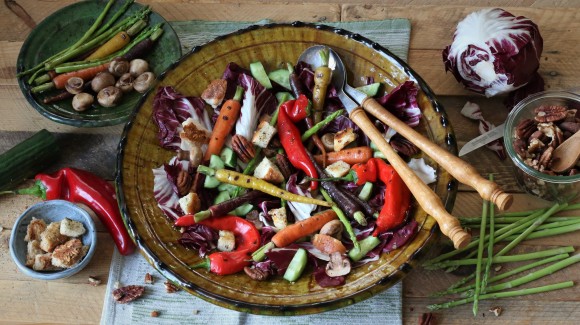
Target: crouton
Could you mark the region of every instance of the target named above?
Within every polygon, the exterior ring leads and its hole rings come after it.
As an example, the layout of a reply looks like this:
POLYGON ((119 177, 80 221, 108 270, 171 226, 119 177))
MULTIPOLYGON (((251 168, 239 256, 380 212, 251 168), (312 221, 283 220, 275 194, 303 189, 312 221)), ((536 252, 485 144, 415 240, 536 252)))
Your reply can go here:
POLYGON ((187 141, 191 143, 203 144, 209 142, 211 136, 211 132, 201 125, 193 120, 192 118, 189 118, 182 123, 183 130, 182 130, 179 135, 181 139, 187 141))
POLYGON ((216 108, 223 100, 225 96, 227 88, 227 81, 224 79, 216 79, 211 82, 203 92, 200 97, 209 105, 213 107, 211 108, 216 108))
POLYGON ((84 225, 80 222, 66 218, 64 218, 60 223, 60 234, 63 235, 71 237, 78 237, 83 235, 86 231, 84 225))
POLYGON ((63 244, 56 247, 52 253, 52 257, 51 261, 54 266, 65 268, 69 268, 75 265, 86 253, 83 248, 82 242, 78 238, 74 238, 69 240, 63 244))
POLYGON ((275 184, 278 184, 284 181, 284 176, 276 165, 266 157, 265 157, 256 168, 253 176, 275 184))
POLYGON ((41 255, 45 253, 40 247, 40 242, 37 240, 33 240, 28 242, 27 247, 26 263, 25 264, 26 266, 31 267, 34 265, 36 256, 41 255))
POLYGON ((342 177, 346 175, 349 171, 351 166, 347 163, 343 161, 337 161, 329 165, 325 168, 325 172, 331 177, 342 177))
POLYGON ((219 232, 219 236, 217 244, 217 249, 220 251, 224 251, 229 252, 234 250, 235 246, 235 236, 233 232, 224 230, 220 230, 219 232))
POLYGON ((60 222, 52 222, 47 226, 45 231, 41 234, 40 239, 41 237, 40 244, 40 248, 46 252, 52 252, 55 248, 57 246, 66 242, 70 238, 60 233, 60 222))
POLYGON ((32 218, 32 220, 28 226, 27 228, 27 232, 25 237, 24 240, 27 241, 39 240, 41 234, 46 228, 47 227, 45 221, 41 219, 32 218))
POLYGON ((252 143, 257 146, 262 148, 266 148, 271 140, 277 132, 277 128, 271 126, 269 122, 263 120, 258 126, 254 134, 252 139, 252 143))
POLYGON ((340 131, 335 134, 334 139, 334 149, 335 151, 339 151, 343 149, 345 147, 352 142, 356 140, 357 136, 357 135, 352 128, 347 128, 345 129, 340 131))
POLYGON ((35 256, 35 260, 33 265, 32 268, 37 271, 49 271, 58 270, 61 268, 56 267, 51 263, 52 259, 52 253, 47 253, 43 254, 39 254, 35 256))
POLYGON ((281 208, 268 210, 268 213, 272 218, 275 227, 279 229, 282 229, 286 227, 288 223, 287 220, 286 208, 282 207, 281 208))
POLYGON ((182 211, 186 214, 194 214, 201 210, 201 202, 197 194, 192 192, 179 199, 179 204, 182 211))

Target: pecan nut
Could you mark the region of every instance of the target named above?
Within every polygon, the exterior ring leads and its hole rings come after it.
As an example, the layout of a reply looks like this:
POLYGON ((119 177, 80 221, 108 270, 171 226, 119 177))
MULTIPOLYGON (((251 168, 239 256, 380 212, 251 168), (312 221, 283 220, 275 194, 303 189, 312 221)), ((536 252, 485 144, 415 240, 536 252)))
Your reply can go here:
POLYGON ((526 148, 527 146, 525 141, 521 139, 516 139, 513 144, 514 146, 514 148, 519 156, 523 158, 527 156, 526 154, 527 152, 526 148))
POLYGON ((178 287, 172 283, 168 281, 166 281, 164 282, 165 288, 167 293, 174 293, 180 290, 179 287, 178 287))
POLYGON ((117 303, 124 304, 132 301, 142 296, 144 292, 144 287, 136 285, 128 285, 114 290, 112 293, 114 299, 117 303))
POLYGON ((557 105, 549 105, 551 106, 542 105, 535 109, 535 121, 542 123, 554 122, 562 120, 566 118, 568 109, 566 107, 557 105))
POLYGON ((144 282, 147 284, 153 284, 154 282, 152 275, 150 273, 146 273, 145 276, 144 282))
POLYGON ((549 167, 552 160, 552 156, 554 149, 553 147, 548 147, 542 154, 539 159, 538 162, 538 168, 541 172, 545 170, 549 167))
POLYGON ((537 130, 536 123, 534 120, 530 119, 524 119, 516 126, 516 130, 515 130, 517 138, 523 139, 525 141, 537 130))
POLYGON ((268 278, 270 274, 266 271, 259 268, 253 268, 246 266, 245 268, 244 266, 244 271, 251 279, 259 281, 263 281, 267 279, 268 278))
POLYGON ((255 150, 253 145, 248 139, 243 136, 235 134, 232 138, 232 148, 242 162, 247 163, 254 158, 255 154, 255 150))
POLYGON ((563 122, 559 124, 559 128, 564 131, 567 131, 573 134, 579 131, 580 129, 580 123, 572 122, 563 122))
POLYGON ((178 192, 180 196, 184 196, 189 193, 192 186, 193 180, 192 176, 186 171, 182 170, 178 173, 176 184, 178 191, 178 192))

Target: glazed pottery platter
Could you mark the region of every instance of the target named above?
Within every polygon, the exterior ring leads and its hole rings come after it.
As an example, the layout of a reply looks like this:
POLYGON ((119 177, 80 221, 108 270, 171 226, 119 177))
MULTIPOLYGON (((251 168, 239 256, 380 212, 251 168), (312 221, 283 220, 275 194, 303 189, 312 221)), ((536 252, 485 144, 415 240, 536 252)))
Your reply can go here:
MULTIPOLYGON (((19 73, 37 65, 53 55, 73 44, 84 35, 104 8, 108 1, 100 0, 88 0, 74 3, 57 11, 45 19, 29 34, 20 51, 17 62, 17 72, 19 73)), ((48 96, 58 94, 58 89, 33 95, 30 90, 32 86, 28 83, 30 75, 17 78, 20 88, 29 103, 42 115, 56 122, 81 127, 96 127, 120 124, 126 122, 142 95, 135 91, 125 95, 119 105, 109 108, 94 104, 92 108, 82 112, 75 111, 72 107, 72 98, 67 99, 50 104, 45 104, 42 99, 48 96)), ((155 75, 159 75, 181 56, 181 48, 179 40, 175 32, 167 22, 155 12, 150 12, 149 17, 149 27, 162 22, 164 32, 156 42, 152 52, 143 58, 149 63, 150 69, 155 75)), ((142 4, 133 3, 128 9, 117 21, 118 22, 143 8, 142 4)), ((123 5, 124 1, 118 1, 113 4, 105 18, 105 22, 123 5)))
MULTIPOLYGON (((120 203, 125 220, 143 254, 157 270, 189 292, 219 306, 256 314, 289 315, 317 313, 346 306, 371 297, 397 283, 411 270, 436 236, 437 223, 414 202, 411 216, 419 223, 419 231, 407 245, 389 253, 382 254, 379 260, 354 269, 346 278, 346 283, 340 287, 323 288, 316 284, 310 268, 297 282, 290 284, 279 275, 267 281, 254 281, 243 273, 227 276, 214 275, 203 269, 192 270, 187 267, 201 261, 196 251, 184 248, 177 243, 180 233, 158 207, 153 195, 153 168, 158 168, 175 154, 160 147, 156 138, 157 128, 152 119, 152 104, 156 91, 152 90, 143 99, 126 128, 120 145, 117 184, 120 203)), ((179 92, 188 96, 199 96, 212 80, 220 78, 227 64, 232 61, 243 67, 248 67, 251 62, 261 61, 268 72, 278 68, 286 62, 294 63, 306 48, 319 44, 330 46, 341 56, 348 71, 348 78, 353 86, 360 86, 364 77, 371 77, 384 84, 387 92, 408 79, 416 81, 420 88, 418 101, 424 115, 417 130, 447 150, 456 153, 456 146, 453 133, 443 109, 423 80, 403 62, 384 48, 364 38, 346 31, 325 26, 295 23, 250 27, 195 48, 167 71, 158 86, 172 86, 179 92)), ((442 200, 448 210, 452 208, 457 187, 449 174, 427 157, 423 158, 437 170, 437 182, 430 185, 442 200)))

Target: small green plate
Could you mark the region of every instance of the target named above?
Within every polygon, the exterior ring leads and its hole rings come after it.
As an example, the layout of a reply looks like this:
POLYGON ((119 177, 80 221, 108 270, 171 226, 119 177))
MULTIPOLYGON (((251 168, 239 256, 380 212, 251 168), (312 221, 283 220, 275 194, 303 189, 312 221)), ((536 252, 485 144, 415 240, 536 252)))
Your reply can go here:
MULTIPOLYGON (((36 65, 52 55, 72 44, 81 37, 90 27, 106 5, 107 1, 88 0, 72 4, 57 11, 45 19, 31 32, 21 48, 17 62, 17 73, 21 72, 36 65)), ((97 105, 83 112, 77 112, 72 107, 70 99, 51 104, 44 104, 41 99, 58 91, 53 91, 40 94, 31 94, 27 80, 28 76, 17 78, 20 88, 30 104, 42 115, 56 122, 81 127, 98 127, 114 125, 126 122, 142 95, 137 92, 132 92, 124 97, 121 104, 112 108, 105 108, 97 105)), ((164 31, 151 53, 144 59, 149 62, 151 70, 158 76, 174 62, 181 57, 181 48, 179 40, 175 32, 165 20, 155 12, 150 12, 149 17, 149 26, 162 22, 164 31)), ((119 20, 141 9, 144 6, 134 2, 119 20)), ((124 1, 117 1, 108 12, 105 22, 123 5, 124 1)))

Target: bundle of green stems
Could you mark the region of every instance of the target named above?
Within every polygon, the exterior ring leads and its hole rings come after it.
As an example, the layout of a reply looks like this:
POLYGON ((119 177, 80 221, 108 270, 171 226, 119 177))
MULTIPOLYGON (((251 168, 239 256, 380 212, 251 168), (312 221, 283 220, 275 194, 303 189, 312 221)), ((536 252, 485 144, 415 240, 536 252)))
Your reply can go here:
POLYGON ((516 290, 509 290, 518 286, 529 283, 558 271, 580 261, 580 254, 570 255, 575 252, 572 246, 561 247, 521 254, 507 254, 524 240, 554 236, 580 230, 580 216, 555 216, 558 212, 580 209, 580 204, 557 203, 550 207, 530 211, 506 213, 495 215, 494 205, 484 200, 481 217, 459 218, 466 227, 479 229, 479 237, 474 237, 473 241, 464 248, 442 254, 424 263, 423 268, 430 270, 443 269, 450 271, 465 265, 475 265, 475 273, 463 278, 445 290, 432 294, 434 296, 456 295, 459 299, 443 303, 429 305, 428 309, 435 310, 473 303, 473 314, 477 315, 479 301, 483 300, 518 296, 563 289, 573 285, 572 280, 538 287, 516 290), (533 261, 503 273, 491 276, 491 266, 495 264, 516 262, 533 261), (533 269, 533 271, 516 278, 514 276, 533 269), (513 278, 505 282, 499 282, 508 278, 513 278))

